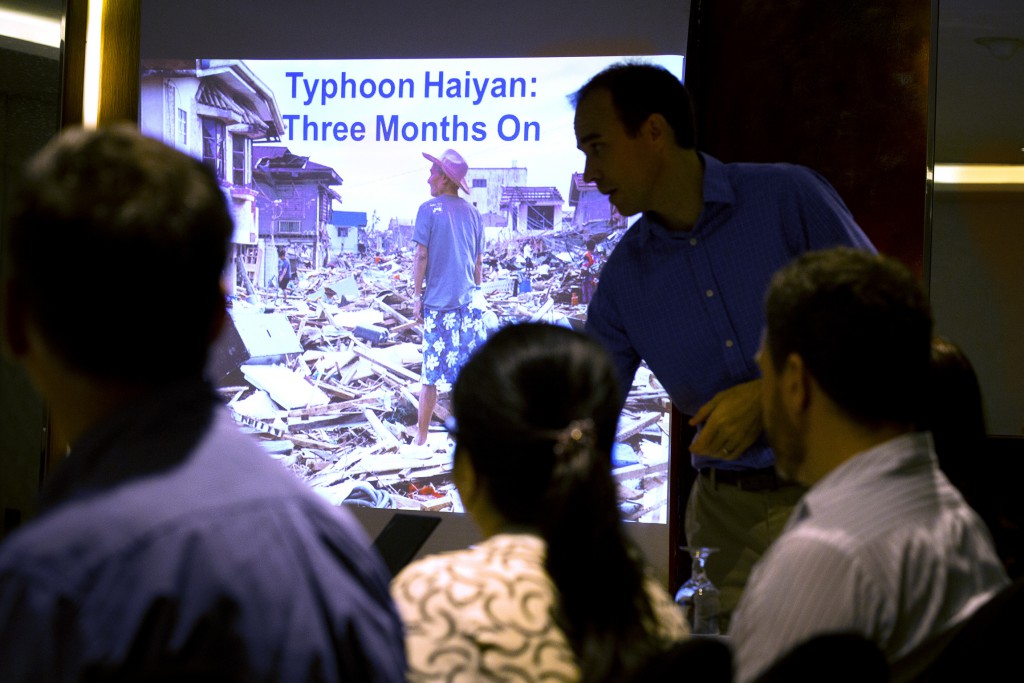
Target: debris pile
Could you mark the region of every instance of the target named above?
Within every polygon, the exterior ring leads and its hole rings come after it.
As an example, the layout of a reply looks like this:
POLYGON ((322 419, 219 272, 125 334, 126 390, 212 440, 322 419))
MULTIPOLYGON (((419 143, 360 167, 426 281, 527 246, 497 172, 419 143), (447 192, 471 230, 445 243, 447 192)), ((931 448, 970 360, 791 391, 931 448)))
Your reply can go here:
MULTIPOLYGON (((462 504, 451 478, 451 444, 441 425, 447 416, 447 387, 439 386, 439 398, 426 445, 413 446, 420 388, 421 326, 413 318, 411 292, 411 251, 385 256, 347 255, 336 257, 331 267, 315 270, 301 269, 287 291, 253 286, 258 296, 232 302, 229 328, 215 344, 208 369, 237 422, 260 439, 266 450, 335 504, 435 511, 462 511, 462 504)), ((582 266, 583 236, 543 233, 492 240, 484 259, 484 280, 477 294, 488 332, 508 323, 531 320, 582 328, 586 312, 579 281, 590 274, 582 266)), ((648 370, 641 366, 621 417, 613 464, 626 520, 666 522, 667 503, 669 398, 648 370)), ((608 252, 617 234, 604 236, 608 252)))

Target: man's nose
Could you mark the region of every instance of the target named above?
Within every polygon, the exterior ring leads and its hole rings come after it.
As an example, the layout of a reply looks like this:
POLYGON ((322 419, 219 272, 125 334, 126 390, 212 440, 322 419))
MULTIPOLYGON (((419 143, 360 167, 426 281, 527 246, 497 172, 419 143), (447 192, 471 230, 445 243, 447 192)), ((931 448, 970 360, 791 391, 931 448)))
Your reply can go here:
POLYGON ((599 175, 595 166, 588 157, 585 163, 583 176, 584 182, 592 182, 598 179, 599 175))

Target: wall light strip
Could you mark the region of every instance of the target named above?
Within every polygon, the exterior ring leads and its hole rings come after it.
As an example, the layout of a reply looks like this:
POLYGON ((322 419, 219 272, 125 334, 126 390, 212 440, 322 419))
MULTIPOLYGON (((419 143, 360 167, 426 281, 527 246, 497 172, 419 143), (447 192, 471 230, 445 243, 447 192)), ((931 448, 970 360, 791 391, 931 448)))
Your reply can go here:
POLYGON ((936 164, 934 172, 934 182, 938 184, 959 185, 1024 185, 1024 165, 972 164, 936 164))
POLYGON ((52 19, 33 14, 0 8, 0 36, 3 36, 50 47, 59 48, 61 43, 61 23, 59 19, 52 19))
POLYGON ((84 71, 82 125, 87 128, 94 128, 97 124, 99 112, 99 104, 101 88, 101 53, 103 12, 105 4, 104 0, 89 0, 88 5, 84 71))

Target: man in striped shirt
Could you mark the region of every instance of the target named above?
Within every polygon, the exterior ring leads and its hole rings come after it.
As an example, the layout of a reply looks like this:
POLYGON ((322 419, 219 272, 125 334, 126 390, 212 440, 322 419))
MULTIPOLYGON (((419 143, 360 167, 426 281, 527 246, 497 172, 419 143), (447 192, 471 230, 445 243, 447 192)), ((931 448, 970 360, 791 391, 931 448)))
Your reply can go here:
POLYGON ((730 633, 735 649, 738 682, 750 681, 794 646, 818 634, 843 631, 861 634, 876 643, 889 661, 896 681, 914 664, 926 663, 948 633, 1008 581, 984 524, 938 468, 930 434, 916 431, 927 383, 933 320, 924 294, 914 277, 896 261, 862 251, 839 248, 802 255, 774 276, 765 302, 767 327, 757 359, 763 375, 762 403, 765 432, 775 451, 778 472, 811 488, 795 508, 784 531, 755 567, 733 619, 730 633))

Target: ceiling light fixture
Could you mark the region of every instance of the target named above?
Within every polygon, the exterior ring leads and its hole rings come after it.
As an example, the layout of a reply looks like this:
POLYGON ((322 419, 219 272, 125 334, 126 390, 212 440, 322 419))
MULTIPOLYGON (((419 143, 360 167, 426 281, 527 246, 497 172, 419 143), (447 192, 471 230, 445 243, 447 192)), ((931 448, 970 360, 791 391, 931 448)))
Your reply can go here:
POLYGON ((934 170, 934 183, 942 185, 954 185, 958 186, 979 185, 993 186, 995 185, 1014 186, 1024 185, 1024 165, 1018 164, 936 164, 934 170))
POLYGON ((980 37, 975 39, 976 43, 986 48, 996 58, 1004 61, 1010 59, 1020 48, 1024 47, 1024 40, 1018 38, 993 36, 995 37, 980 37))
POLYGON ((36 44, 59 49, 61 41, 61 23, 59 19, 53 19, 29 13, 21 12, 0 7, 0 35, 36 44))
POLYGON ((101 46, 103 17, 107 0, 89 0, 88 5, 86 27, 83 82, 83 102, 82 125, 87 128, 94 128, 98 124, 101 94, 102 54, 101 46))

